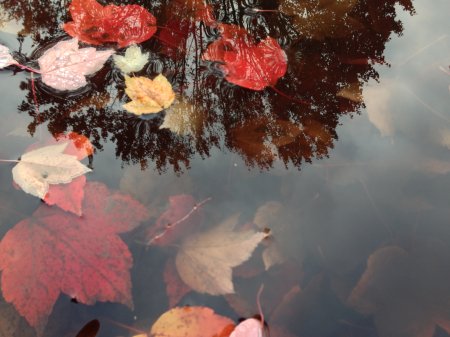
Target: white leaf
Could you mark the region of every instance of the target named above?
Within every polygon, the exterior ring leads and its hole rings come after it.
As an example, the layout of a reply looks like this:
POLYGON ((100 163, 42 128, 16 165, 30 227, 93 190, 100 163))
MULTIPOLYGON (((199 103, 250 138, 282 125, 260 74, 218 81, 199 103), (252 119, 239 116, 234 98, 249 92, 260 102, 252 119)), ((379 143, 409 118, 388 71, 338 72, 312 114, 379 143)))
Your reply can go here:
POLYGON ((133 46, 128 47, 125 53, 125 56, 118 55, 114 55, 113 58, 115 64, 123 73, 127 74, 133 72, 137 72, 143 69, 143 68, 147 63, 149 59, 149 53, 142 53, 141 48, 135 45, 131 45, 133 46))
POLYGON ((258 320, 254 318, 250 318, 245 320, 238 324, 232 332, 229 337, 262 337, 263 335, 263 330, 261 321, 258 320))
POLYGON ((206 232, 192 235, 185 240, 180 248, 176 257, 176 266, 179 274, 182 280, 193 289, 199 292, 214 295, 219 295, 233 293, 234 289, 232 281, 232 268, 237 266, 249 259, 252 253, 259 243, 266 237, 265 233, 249 230, 234 232, 233 228, 238 222, 239 215, 237 214, 230 217, 218 226, 206 232))
POLYGON ((0 45, 0 69, 8 66, 13 64, 17 64, 17 63, 10 54, 9 48, 3 45, 0 45))
POLYGON ((65 184, 70 182, 75 178, 92 170, 79 162, 76 156, 65 154, 63 153, 68 143, 54 145, 47 146, 25 153, 21 158, 20 162, 13 168, 12 172, 14 181, 26 192, 42 199, 45 198, 49 188, 49 184, 65 184))
POLYGON ((101 69, 108 58, 115 53, 113 49, 98 51, 93 47, 79 49, 78 44, 78 39, 72 39, 59 42, 54 46, 46 51, 38 60, 43 82, 53 88, 60 90, 75 90, 82 87, 87 84, 85 76, 92 74, 101 69))

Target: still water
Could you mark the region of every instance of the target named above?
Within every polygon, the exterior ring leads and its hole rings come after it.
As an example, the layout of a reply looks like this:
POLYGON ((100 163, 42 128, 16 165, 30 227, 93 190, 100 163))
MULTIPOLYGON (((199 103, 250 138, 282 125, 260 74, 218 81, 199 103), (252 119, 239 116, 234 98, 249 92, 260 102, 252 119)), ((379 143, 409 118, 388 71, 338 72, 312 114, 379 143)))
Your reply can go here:
MULTIPOLYGON (((256 297, 262 283, 261 306, 273 337, 377 336, 384 337, 404 337, 448 336, 450 332, 450 202, 450 73, 449 0, 407 0, 311 1, 207 1, 217 22, 243 26, 257 42, 272 36, 287 54, 288 71, 274 86, 259 90, 247 89, 226 81, 218 63, 202 60, 202 52, 221 35, 214 26, 201 23, 192 14, 196 1, 116 1, 116 4, 141 4, 158 19, 159 32, 140 46, 151 55, 149 64, 138 75, 153 78, 162 72, 172 85, 177 96, 176 105, 160 113, 139 118, 121 108, 126 101, 123 76, 111 60, 88 81, 88 85, 74 92, 60 92, 45 86, 36 75, 35 101, 29 73, 10 66, 0 71, 1 118, 0 129, 0 159, 18 159, 31 144, 47 140, 58 134, 75 132, 88 138, 96 150, 88 162, 93 171, 87 175, 87 181, 102 183, 139 201, 150 215, 139 227, 120 235, 132 253, 131 292, 133 307, 102 301, 87 306, 63 290, 40 332, 45 336, 74 336, 86 322, 97 318, 101 324, 100 336, 131 336, 148 331, 158 317, 175 305, 207 306, 235 321, 258 314, 256 297), (167 295, 167 274, 176 277, 174 262, 182 240, 193 232, 205 232, 238 212, 240 228, 269 227, 272 235, 257 247, 250 260, 232 270, 235 295, 215 296, 188 290, 175 300, 167 295), (196 229, 186 229, 176 243, 147 245, 158 217, 168 208, 170 196, 189 195, 202 204, 196 229), (180 114, 170 128, 159 128, 172 108, 180 114), (179 28, 184 34, 162 34, 179 28)), ((60 25, 70 20, 69 1, 0 1, 0 43, 8 47, 17 61, 37 68, 36 59, 50 46, 68 37, 60 25)), ((30 217, 43 202, 13 186, 11 171, 14 164, 0 163, 0 233, 2 237, 23 219, 30 217)), ((0 336, 35 336, 35 330, 2 298, 0 305, 0 336)), ((32 260, 29 268, 46 269, 32 260)), ((34 240, 25 236, 24 245, 34 240)), ((6 289, 2 274, 2 294, 6 289)))

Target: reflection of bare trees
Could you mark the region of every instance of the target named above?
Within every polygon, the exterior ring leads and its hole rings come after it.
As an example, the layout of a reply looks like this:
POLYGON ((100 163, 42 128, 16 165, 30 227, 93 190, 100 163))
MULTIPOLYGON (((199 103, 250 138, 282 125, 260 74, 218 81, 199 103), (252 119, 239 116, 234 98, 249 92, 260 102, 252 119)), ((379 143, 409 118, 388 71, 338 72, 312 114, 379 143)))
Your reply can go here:
MULTIPOLYGON (((67 95, 56 94, 42 89, 37 92, 42 113, 36 117, 31 93, 18 109, 34 117, 28 129, 33 133, 38 124, 47 123, 51 133, 75 131, 88 137, 99 150, 107 140, 115 143, 117 156, 125 162, 138 162, 145 168, 150 160, 161 170, 171 166, 177 171, 188 165, 195 152, 208 157, 211 147, 225 147, 240 154, 249 165, 269 169, 277 160, 300 167, 302 163, 326 156, 337 137, 335 130, 341 115, 357 112, 364 103, 355 98, 366 80, 378 78, 374 63, 384 63, 384 47, 392 33, 401 34, 403 25, 396 19, 395 6, 399 4, 412 13, 414 9, 410 0, 346 0, 308 0, 302 1, 280 0, 277 7, 272 1, 257 1, 233 0, 221 2, 211 0, 209 13, 204 0, 168 1, 155 8, 145 1, 137 1, 155 13, 162 28, 152 40, 143 43, 143 48, 152 52, 151 62, 141 75, 152 77, 163 72, 174 86, 179 104, 167 111, 173 123, 185 123, 171 128, 182 132, 175 132, 161 126, 165 113, 143 119, 126 114, 120 106, 128 100, 123 93, 122 77, 108 66, 91 80, 91 86, 79 94, 67 95), (211 15, 221 22, 243 26, 257 40, 270 36, 278 40, 288 56, 288 72, 278 82, 275 90, 253 91, 235 86, 227 82, 214 63, 202 61, 201 56, 207 45, 218 37, 211 15), (185 119, 176 118, 176 114, 187 114, 185 119), (188 128, 190 116, 195 126, 188 128), (306 8, 308 15, 299 16, 306 8)), ((9 16, 24 19, 26 28, 37 45, 61 33, 59 25, 68 18, 67 3, 54 0, 43 6, 41 2, 7 1, 3 4, 9 16)), ((22 89, 30 90, 25 84, 22 89)))

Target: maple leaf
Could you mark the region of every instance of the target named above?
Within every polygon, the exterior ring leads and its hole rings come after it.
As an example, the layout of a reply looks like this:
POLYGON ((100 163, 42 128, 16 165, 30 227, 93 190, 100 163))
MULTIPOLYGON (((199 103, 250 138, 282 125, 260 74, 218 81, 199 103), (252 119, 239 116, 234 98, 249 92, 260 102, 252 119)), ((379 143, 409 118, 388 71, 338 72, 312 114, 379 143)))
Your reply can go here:
POLYGON ((113 55, 113 59, 115 64, 123 73, 127 74, 133 72, 137 72, 143 69, 143 68, 149 59, 149 53, 142 53, 141 48, 135 45, 133 45, 127 48, 124 56, 118 55, 113 55))
POLYGON ((21 156, 21 160, 12 170, 13 179, 25 192, 44 199, 49 189, 49 184, 66 184, 72 181, 73 179, 91 171, 88 167, 79 162, 76 156, 65 154, 63 153, 69 143, 63 143, 61 144, 53 145, 42 147, 26 153, 21 156))
POLYGON ((292 17, 292 21, 294 26, 301 35, 310 38, 321 40, 327 37, 339 38, 347 36, 356 30, 361 29, 363 26, 359 21, 351 17, 349 13, 358 2, 358 0, 344 0, 340 1, 318 0, 297 1, 293 0, 281 0, 279 9, 283 13, 292 17))
POLYGON ((212 309, 205 307, 192 306, 190 307, 177 307, 170 310, 161 315, 152 327, 149 335, 153 337, 163 337, 167 336, 174 337, 191 337, 206 336, 227 337, 234 327, 234 324, 232 320, 226 317, 216 314, 212 309))
POLYGON ((170 83, 164 75, 160 74, 152 80, 145 77, 133 77, 125 76, 126 93, 132 100, 132 101, 123 105, 126 110, 135 114, 138 115, 149 113, 156 113, 170 106, 175 98, 175 94, 170 83))
POLYGON ((177 134, 182 135, 196 135, 202 128, 202 124, 204 117, 202 113, 198 111, 195 107, 186 100, 180 100, 174 104, 166 111, 163 122, 159 128, 162 129, 166 128, 177 134))
POLYGON ((0 254, 1 286, 5 300, 13 304, 17 310, 40 334, 43 330, 48 317, 60 293, 66 294, 81 303, 92 304, 98 301, 112 301, 132 306, 130 272, 132 257, 126 245, 117 234, 131 230, 148 217, 146 209, 131 197, 117 192, 110 192, 105 185, 97 182, 90 182, 85 187, 84 216, 79 217, 56 208, 42 205, 34 212, 32 217, 22 220, 6 233, 0 244, 0 254))
POLYGON ((73 21, 64 24, 64 29, 70 36, 79 38, 82 42, 98 45, 108 42, 116 42, 120 48, 133 44, 140 43, 149 39, 156 31, 156 19, 148 10, 141 6, 137 5, 111 5, 103 6, 94 0, 73 0, 69 8, 73 21))
POLYGON ((207 49, 202 56, 203 60, 214 61, 222 63, 221 68, 224 73, 227 80, 232 83, 253 90, 262 90, 268 86, 274 86, 279 78, 285 75, 287 68, 287 56, 275 39, 268 37, 257 44, 245 29, 235 25, 223 24, 219 24, 218 27, 221 34, 221 38, 209 45, 207 49))
POLYGON ((236 232, 232 230, 237 223, 240 215, 236 214, 228 218, 218 226, 206 232, 192 235, 184 240, 176 256, 176 266, 182 280, 193 289, 199 292, 214 295, 219 295, 233 293, 234 289, 232 281, 232 268, 237 266, 249 259, 253 251, 261 241, 266 237, 266 233, 256 232, 249 230, 245 230, 236 232))
POLYGON ((78 44, 78 39, 72 39, 61 41, 46 51, 38 60, 43 83, 55 89, 62 90, 75 90, 84 86, 87 84, 85 76, 96 72, 103 67, 103 65, 110 56, 115 53, 113 49, 98 51, 93 47, 79 49, 78 44))
POLYGON ((250 318, 245 320, 238 324, 230 335, 230 337, 262 337, 263 335, 263 330, 261 321, 257 319, 253 318, 250 318))
POLYGON ((174 307, 185 295, 191 291, 191 288, 186 285, 180 278, 177 272, 174 259, 172 258, 167 261, 165 266, 163 275, 166 286, 166 291, 169 301, 169 307, 174 307))
POLYGON ((9 48, 8 48, 5 46, 0 44, 0 69, 6 67, 10 65, 17 64, 17 63, 10 54, 9 48))

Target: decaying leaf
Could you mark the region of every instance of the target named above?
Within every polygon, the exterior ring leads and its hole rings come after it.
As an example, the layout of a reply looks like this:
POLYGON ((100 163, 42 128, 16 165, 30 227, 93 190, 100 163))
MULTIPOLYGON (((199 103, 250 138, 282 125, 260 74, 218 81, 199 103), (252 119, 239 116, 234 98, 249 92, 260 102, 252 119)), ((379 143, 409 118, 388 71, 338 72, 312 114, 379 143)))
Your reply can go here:
POLYGON ((22 156, 20 161, 12 170, 13 179, 25 192, 44 199, 49 189, 49 184, 67 184, 74 179, 92 170, 79 162, 76 156, 63 153, 69 143, 63 143, 61 144, 46 146, 26 153, 22 156))
POLYGON ((46 51, 38 60, 39 65, 43 82, 47 85, 55 89, 62 90, 75 90, 84 86, 87 84, 85 76, 93 74, 102 68, 106 61, 115 51, 111 49, 99 51, 92 47, 79 49, 78 44, 78 39, 74 38, 69 40, 61 41, 51 48, 46 51))
POLYGON ((300 35, 309 38, 322 40, 327 37, 337 38, 344 37, 357 30, 362 28, 362 24, 357 20, 351 16, 351 11, 358 2, 358 0, 307 0, 303 1, 289 0, 281 0, 279 8, 281 12, 291 17, 294 25, 300 35))
POLYGON ((3 296, 7 302, 12 303, 20 314, 39 332, 43 331, 54 304, 61 293, 76 299, 79 303, 92 304, 98 301, 110 301, 132 306, 130 269, 132 265, 132 256, 127 246, 118 234, 131 230, 148 217, 147 209, 128 195, 111 191, 103 184, 96 182, 89 182, 85 189, 85 198, 83 206, 84 216, 80 217, 43 204, 34 212, 32 216, 21 221, 6 233, 0 243, 0 268, 2 272, 1 285, 3 296))
POLYGON ((156 31, 156 19, 148 10, 141 6, 137 5, 122 5, 118 6, 112 4, 103 6, 95 0, 73 0, 69 8, 73 21, 64 24, 64 29, 70 36, 79 38, 82 41, 91 44, 97 45, 109 42, 116 42, 119 47, 123 47, 148 40, 156 31))
POLYGON ((126 89, 125 88, 126 93, 132 100, 132 101, 123 105, 126 110, 135 114, 138 115, 149 113, 156 113, 170 106, 173 102, 175 98, 175 94, 170 83, 164 75, 160 74, 152 80, 145 77, 125 77, 126 89))
POLYGON ((287 56, 275 39, 268 37, 260 42, 256 42, 245 29, 235 25, 219 24, 218 28, 221 33, 221 38, 210 44, 202 56, 203 60, 213 61, 222 63, 221 68, 225 75, 226 80, 239 86, 254 90, 262 90, 268 86, 274 86, 280 77, 285 75, 287 68, 287 56))
POLYGON ((237 266, 249 259, 252 253, 257 246, 267 235, 261 232, 254 232, 253 230, 233 231, 233 229, 238 222, 239 215, 237 214, 228 218, 218 226, 206 232, 195 234, 185 239, 180 248, 176 257, 176 266, 182 280, 193 289, 199 292, 214 295, 219 295, 233 293, 234 289, 232 278, 232 268, 237 266))
POLYGON ((166 285, 166 292, 168 297, 169 303, 169 307, 171 308, 178 304, 178 303, 185 295, 191 291, 191 288, 189 287, 182 281, 177 272, 174 259, 170 258, 166 263, 164 270, 164 281, 166 285))
POLYGON ((216 314, 212 309, 205 307, 177 307, 168 311, 158 318, 158 319, 153 325, 149 335, 153 337, 197 337, 201 336, 216 337, 227 337, 234 328, 234 324, 232 320, 226 317, 216 314))
POLYGON ((113 55, 113 59, 115 64, 123 73, 128 74, 133 72, 137 72, 143 69, 143 68, 147 63, 149 59, 149 53, 142 53, 141 48, 136 45, 132 45, 127 48, 124 56, 118 55, 113 55))
POLYGON ((0 44, 0 69, 6 67, 10 65, 17 64, 17 63, 10 54, 9 48, 8 48, 5 46, 0 44))
POLYGON ((363 102, 362 90, 361 85, 359 82, 353 82, 348 85, 340 90, 336 95, 339 97, 345 98, 357 103, 363 102))
POLYGON ((191 104, 185 100, 177 102, 170 107, 166 112, 163 123, 160 127, 162 129, 166 128, 177 134, 182 135, 194 135, 200 130, 202 126, 203 116, 202 112, 197 111, 197 109, 191 104))

